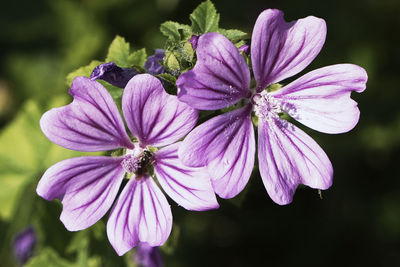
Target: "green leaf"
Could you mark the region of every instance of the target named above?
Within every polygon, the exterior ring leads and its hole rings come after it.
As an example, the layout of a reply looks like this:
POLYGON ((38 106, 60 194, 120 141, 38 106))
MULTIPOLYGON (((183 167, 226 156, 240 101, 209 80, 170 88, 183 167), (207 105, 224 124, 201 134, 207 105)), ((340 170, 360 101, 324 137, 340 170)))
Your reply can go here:
POLYGON ((100 83, 106 88, 112 97, 113 97, 114 101, 119 101, 122 96, 123 93, 123 89, 112 85, 102 80, 96 80, 100 83))
POLYGON ((190 42, 186 42, 183 46, 182 49, 182 53, 183 57, 186 61, 191 62, 193 60, 194 52, 194 51, 190 42))
POLYGON ((173 254, 178 246, 179 242, 180 234, 180 226, 174 223, 172 229, 170 236, 164 244, 164 245, 159 248, 166 254, 170 254, 169 255, 173 254))
POLYGON ((130 44, 122 37, 117 35, 110 45, 107 56, 105 61, 108 62, 112 61, 118 66, 124 68, 132 67, 133 66, 137 66, 143 68, 144 65, 147 58, 146 50, 144 48, 136 51, 130 54, 130 44))
MULTIPOLYGON (((45 170, 53 164, 64 159, 84 154, 84 153, 66 149, 54 144, 45 137, 40 128, 39 121, 42 115, 42 111, 34 101, 27 101, 15 119, 7 126, 3 130, 0 135, 0 218, 7 220, 13 215, 16 202, 24 187, 31 181, 37 181, 45 170)), ((66 104, 68 98, 64 96, 54 98, 51 102, 50 107, 60 106, 66 104)))
POLYGON ((234 44, 237 48, 239 48, 245 44, 245 41, 241 40, 237 42, 234 44))
POLYGON ((199 34, 203 34, 209 32, 215 32, 218 30, 219 20, 219 15, 216 10, 212 2, 210 1, 206 1, 202 3, 192 12, 194 13, 190 14, 190 19, 192 23, 191 28, 194 33, 199 34))
POLYGON ((192 31, 190 27, 187 25, 181 24, 171 21, 167 21, 160 25, 160 30, 164 36, 173 41, 178 42, 184 39, 188 38, 192 35, 192 31), (181 30, 183 35, 182 37, 181 35, 181 30))
POLYGON ((128 58, 130 55, 130 47, 129 43, 125 41, 126 40, 122 37, 117 35, 109 47, 108 53, 106 58, 106 62, 110 62, 110 61, 114 62, 117 66, 122 67, 130 67, 131 65, 129 61, 128 62, 128 58))
POLYGON ((8 125, 0 135, 0 217, 4 219, 9 219, 12 215, 16 200, 22 189, 37 173, 37 168, 40 164, 40 159, 45 151, 49 148, 50 144, 46 142, 46 138, 41 133, 39 126, 39 121, 41 112, 33 101, 28 101, 17 116, 12 123, 8 125))
POLYGON ((247 33, 244 32, 236 29, 228 29, 228 30, 220 28, 218 31, 220 33, 226 37, 233 42, 235 42, 246 38, 247 37, 247 33))
POLYGON ((79 266, 88 266, 88 261, 89 233, 90 229, 86 229, 86 230, 78 232, 75 233, 69 245, 66 250, 67 253, 76 253, 77 257, 76 259, 77 263, 76 265, 79 266))
POLYGON ((171 84, 175 85, 177 79, 176 78, 176 77, 168 73, 163 73, 156 76, 159 77, 168 82, 171 84))
POLYGON ((5 220, 9 220, 14 212, 16 203, 20 195, 23 188, 32 177, 32 174, 25 174, 11 173, 3 176, 0 180, 0 188, 1 186, 0 195, 0 218, 5 220))
POLYGON ((60 257, 56 251, 51 248, 47 248, 43 249, 39 254, 29 260, 24 266, 27 267, 42 267, 46 266, 59 267, 71 267, 75 266, 76 267, 76 265, 60 257))
POLYGON ((147 58, 147 54, 145 48, 138 50, 129 55, 128 59, 129 66, 135 65, 136 66, 143 68, 147 58))
POLYGON ((161 33, 169 39, 179 42, 181 39, 181 37, 179 31, 179 23, 174 22, 170 21, 168 21, 161 24, 160 29, 161 33))
POLYGON ((76 253, 76 257, 75 262, 71 262, 63 258, 53 249, 49 247, 45 247, 44 249, 40 250, 38 254, 29 260, 24 267, 42 267, 46 266, 57 267, 93 267, 102 266, 101 258, 98 256, 93 256, 89 257, 89 240, 87 234, 83 234, 80 232, 75 234, 71 242, 69 247, 67 249, 67 253, 76 253))
POLYGON ((174 73, 178 74, 180 70, 180 66, 179 62, 174 54, 175 53, 169 52, 171 51, 166 51, 166 53, 164 61, 164 65, 166 65, 167 69, 174 74, 174 73))
POLYGON ((70 87, 72 83, 72 82, 76 77, 81 76, 87 77, 89 78, 94 68, 99 65, 104 63, 96 60, 94 60, 90 62, 90 64, 79 68, 73 71, 67 75, 66 82, 67 87, 70 87))
POLYGON ((165 90, 168 94, 175 95, 177 95, 176 78, 176 77, 168 73, 163 73, 156 76, 167 82, 168 83, 163 83, 163 86, 165 90))

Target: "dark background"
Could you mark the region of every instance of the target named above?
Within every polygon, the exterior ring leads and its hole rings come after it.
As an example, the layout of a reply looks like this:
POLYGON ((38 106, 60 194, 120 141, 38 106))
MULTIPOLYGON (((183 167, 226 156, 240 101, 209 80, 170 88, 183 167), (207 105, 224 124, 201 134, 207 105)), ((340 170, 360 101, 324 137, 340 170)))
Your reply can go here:
MULTIPOLYGON (((256 170, 245 190, 234 200, 220 200, 220 210, 199 213, 186 211, 172 203, 175 228, 179 228, 179 238, 172 234, 174 245, 172 250, 164 250, 165 266, 400 266, 400 187, 399 162, 400 158, 399 59, 400 2, 395 0, 371 0, 251 1, 236 0, 224 1, 216 0, 215 5, 221 16, 220 26, 224 28, 237 28, 250 33, 258 14, 266 8, 279 8, 285 12, 285 19, 289 21, 312 15, 326 19, 328 32, 324 48, 316 59, 302 74, 319 67, 340 63, 355 63, 366 69, 369 76, 366 92, 352 95, 359 105, 362 114, 358 124, 349 134, 329 135, 306 130, 324 149, 332 161, 335 173, 333 186, 319 197, 317 190, 304 187, 298 189, 291 205, 279 206, 271 201, 256 170)), ((167 20, 190 24, 188 16, 201 1, 165 0, 131 1, 127 0, 81 1, 22 0, 3 2, 0 13, 0 127, 5 128, 15 117, 24 102, 31 98, 44 108, 50 96, 68 93, 64 78, 69 72, 96 59, 104 59, 108 46, 116 34, 123 36, 132 44, 134 49, 146 47, 150 55, 153 48, 162 48, 166 41, 159 31, 159 24, 167 20)), ((72 237, 58 220, 61 209, 57 203, 45 202, 34 195, 34 200, 51 214, 46 226, 53 236, 41 239, 34 253, 39 255, 42 247, 51 246, 64 258, 75 259, 63 249, 72 237)), ((5 252, 10 242, 6 230, 14 222, 0 219, 1 233, 5 252)), ((91 251, 97 251, 102 245, 112 259, 116 259, 110 246, 105 239, 103 243, 95 242, 91 251)), ((40 176, 31 185, 31 195, 40 176)), ((13 262, 3 259, 5 266, 13 262)), ((114 266, 122 264, 116 260, 114 266)))

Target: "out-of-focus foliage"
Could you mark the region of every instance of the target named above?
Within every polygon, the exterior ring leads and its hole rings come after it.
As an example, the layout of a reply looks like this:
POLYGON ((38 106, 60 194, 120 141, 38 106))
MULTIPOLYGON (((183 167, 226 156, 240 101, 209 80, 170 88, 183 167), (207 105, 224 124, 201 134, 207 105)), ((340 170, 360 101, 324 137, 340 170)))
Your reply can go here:
MULTIPOLYGON (((398 27, 400 23, 400 2, 387 0, 363 0, 291 1, 287 0, 223 1, 205 2, 198 11, 192 12, 202 1, 160 0, 137 1, 121 0, 32 0, 3 2, 0 13, 0 190, 0 266, 17 266, 11 248, 13 237, 28 225, 33 225, 38 235, 38 246, 27 266, 133 266, 132 251, 123 257, 118 257, 107 240, 105 226, 107 216, 90 229, 75 233, 68 232, 59 220, 61 206, 58 201, 47 202, 37 196, 35 190, 40 177, 49 166, 63 159, 84 154, 57 147, 45 138, 39 128, 39 118, 47 109, 69 103, 68 87, 76 75, 89 76, 92 69, 104 61, 112 60, 120 66, 142 68, 147 54, 152 54, 154 48, 166 49, 165 66, 171 70, 183 71, 193 66, 195 58, 188 39, 194 34, 217 30, 239 45, 245 40, 248 44, 254 22, 261 11, 267 8, 283 9, 287 21, 312 15, 326 19, 328 29, 326 44, 318 57, 305 71, 332 64, 348 62, 360 65, 367 70, 369 77, 366 92, 352 97, 360 104, 361 116, 359 124, 349 133, 341 135, 325 135, 309 131, 327 153, 333 163, 335 172, 334 185, 319 198, 317 191, 305 187, 299 188, 291 205, 282 207, 272 203, 265 190, 256 169, 247 188, 234 200, 220 200, 221 207, 218 211, 200 212, 189 212, 171 203, 176 224, 168 242, 162 249, 166 266, 393 266, 400 265, 400 181, 397 168, 400 157, 399 61, 400 57, 398 27), (203 20, 202 14, 209 14, 209 20, 203 20)), ((173 71, 158 76, 173 84, 176 78, 173 71)), ((123 91, 105 84, 116 100, 123 91)))

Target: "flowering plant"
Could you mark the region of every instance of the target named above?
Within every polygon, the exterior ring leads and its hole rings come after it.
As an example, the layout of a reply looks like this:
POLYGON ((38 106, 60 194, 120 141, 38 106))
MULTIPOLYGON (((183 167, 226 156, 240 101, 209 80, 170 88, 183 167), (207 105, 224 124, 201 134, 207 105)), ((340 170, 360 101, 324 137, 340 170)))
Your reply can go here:
POLYGON ((223 198, 233 198, 242 191, 257 166, 269 196, 279 205, 291 203, 297 186, 302 184, 321 190, 328 189, 332 185, 333 169, 329 158, 316 142, 295 124, 293 120, 320 132, 335 134, 349 131, 357 124, 359 117, 357 103, 350 98, 352 92, 361 92, 365 89, 367 74, 363 68, 350 64, 339 64, 317 69, 287 83, 287 79, 303 71, 319 53, 325 41, 326 25, 324 20, 312 16, 290 22, 284 20, 282 11, 271 9, 263 11, 257 19, 251 36, 239 30, 219 28, 219 15, 210 1, 205 1, 190 15, 191 25, 167 21, 159 29, 168 38, 164 49, 158 49, 148 58, 145 49, 130 52, 129 45, 122 37, 116 37, 104 62, 96 61, 71 73, 67 78, 71 84, 70 93, 74 99, 72 103, 46 112, 39 123, 45 136, 56 144, 68 149, 89 152, 102 152, 101 155, 76 157, 58 162, 44 173, 37 187, 37 193, 46 200, 60 199, 63 207, 60 219, 69 231, 83 230, 95 224, 111 209, 107 224, 108 239, 119 256, 136 246, 146 248, 162 246, 167 240, 172 228, 172 215, 170 206, 160 188, 179 205, 188 210, 202 211, 219 208, 215 194, 223 198), (253 126, 258 128, 258 165, 256 161, 256 137, 253 126))

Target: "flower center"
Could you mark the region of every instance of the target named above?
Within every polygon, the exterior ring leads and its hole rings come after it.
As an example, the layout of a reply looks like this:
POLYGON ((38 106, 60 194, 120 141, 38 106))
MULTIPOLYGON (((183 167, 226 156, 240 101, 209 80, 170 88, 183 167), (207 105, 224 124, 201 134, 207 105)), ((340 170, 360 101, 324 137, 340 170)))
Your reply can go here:
POLYGON ((124 170, 129 173, 134 173, 140 168, 141 164, 141 159, 132 155, 126 155, 123 160, 121 164, 124 170))
POLYGON ((264 121, 268 121, 269 122, 273 120, 274 119, 279 118, 279 115, 283 112, 281 104, 278 100, 265 91, 261 92, 254 95, 253 95, 252 99, 253 105, 253 109, 255 113, 255 115, 264 121))
POLYGON ((151 165, 152 154, 150 151, 141 149, 142 148, 135 148, 134 150, 130 150, 128 149, 121 164, 124 170, 128 173, 132 173, 136 174, 136 177, 139 177, 147 173, 149 165, 151 165))

